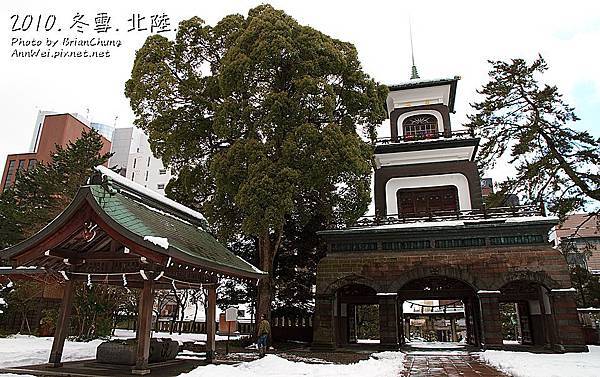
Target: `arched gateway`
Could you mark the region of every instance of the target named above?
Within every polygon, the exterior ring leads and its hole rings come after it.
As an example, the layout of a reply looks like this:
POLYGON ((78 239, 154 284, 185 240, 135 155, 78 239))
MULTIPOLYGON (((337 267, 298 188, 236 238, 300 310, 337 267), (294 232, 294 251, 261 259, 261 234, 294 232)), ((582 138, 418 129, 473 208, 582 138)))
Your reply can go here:
POLYGON ((482 193, 475 155, 479 140, 468 133, 451 131, 449 115, 453 109, 457 78, 444 80, 418 81, 391 86, 387 101, 392 138, 380 141, 375 150, 375 207, 377 216, 361 220, 351 226, 333 227, 319 233, 327 246, 327 255, 318 264, 313 348, 329 349, 357 342, 357 311, 363 306, 373 306, 378 314, 379 347, 385 349, 396 348, 413 337, 426 337, 465 342, 475 346, 490 348, 503 348, 507 330, 521 344, 546 347, 558 351, 586 351, 576 311, 575 298, 565 260, 549 241, 548 233, 558 220, 554 217, 543 216, 538 208, 515 206, 487 209, 482 204, 482 193), (419 116, 437 124, 438 132, 407 127, 405 123, 419 116), (501 315, 512 314, 513 328, 503 328, 501 315), (424 323, 418 330, 410 324, 424 323))

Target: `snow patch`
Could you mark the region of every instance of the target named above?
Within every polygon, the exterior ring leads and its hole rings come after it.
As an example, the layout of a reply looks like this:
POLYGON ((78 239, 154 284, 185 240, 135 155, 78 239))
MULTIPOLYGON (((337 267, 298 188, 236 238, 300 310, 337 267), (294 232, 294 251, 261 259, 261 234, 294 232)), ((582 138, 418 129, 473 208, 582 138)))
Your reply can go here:
POLYGON ((187 377, 273 377, 277 376, 294 377, 308 376, 317 377, 343 376, 348 377, 379 377, 398 376, 403 369, 404 354, 400 352, 380 352, 372 355, 370 359, 347 365, 333 364, 315 364, 298 361, 291 361, 275 355, 270 354, 261 359, 236 365, 216 365, 212 364, 200 367, 188 373, 180 375, 187 377))
POLYGON ((152 243, 156 245, 165 249, 169 249, 169 244, 168 239, 163 237, 149 236, 144 236, 144 240, 152 243))
MULTIPOLYGON (((4 368, 18 366, 30 365, 47 363, 52 345, 53 337, 40 337, 20 335, 15 335, 5 338, 0 338, 0 367, 4 368)), ((96 354, 96 349, 103 340, 95 340, 88 342, 78 342, 66 341, 64 348, 62 360, 67 361, 90 359, 94 359, 96 354)))
POLYGON ((600 366, 600 346, 589 346, 590 353, 545 354, 536 354, 524 352, 499 351, 491 350, 479 353, 481 359, 495 367, 515 377, 564 377, 568 376, 587 377, 595 377, 599 376, 600 366))
POLYGON ((558 221, 558 218, 554 216, 528 216, 523 217, 494 217, 486 219, 462 220, 451 220, 429 221, 406 223, 395 223, 372 226, 368 225, 364 226, 360 224, 345 229, 343 230, 362 231, 366 231, 392 229, 405 229, 427 227, 454 227, 479 224, 492 223, 521 223, 545 221, 553 222, 558 221))

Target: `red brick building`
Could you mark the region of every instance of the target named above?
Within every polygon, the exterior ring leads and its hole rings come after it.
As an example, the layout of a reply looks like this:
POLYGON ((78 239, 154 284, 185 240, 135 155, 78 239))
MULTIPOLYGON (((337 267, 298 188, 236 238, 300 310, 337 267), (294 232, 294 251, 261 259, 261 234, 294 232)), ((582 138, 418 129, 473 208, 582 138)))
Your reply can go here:
MULTIPOLYGON (((38 138, 35 143, 33 152, 16 154, 8 154, 0 184, 2 190, 13 185, 17 172, 21 170, 26 170, 34 166, 39 162, 46 163, 50 161, 55 149, 55 145, 66 147, 68 143, 74 141, 79 138, 84 131, 90 131, 89 127, 70 114, 45 115, 38 138)), ((110 152, 111 142, 101 135, 103 146, 101 153, 106 153, 110 152)))
POLYGON ((564 221, 556 230, 556 241, 572 248, 572 252, 567 254, 568 263, 575 265, 580 265, 586 268, 594 274, 600 274, 600 216, 583 213, 569 215, 564 221))
POLYGON ((454 100, 459 77, 440 80, 412 80, 407 83, 391 86, 387 101, 391 137, 379 141, 375 151, 374 192, 376 215, 349 226, 334 227, 319 233, 327 246, 327 255, 318 264, 313 345, 316 349, 331 349, 356 342, 356 310, 358 305, 377 305, 379 316, 379 346, 383 349, 395 349, 404 344, 407 338, 403 303, 419 300, 456 300, 463 304, 467 344, 483 348, 505 348, 500 307, 505 304, 517 309, 522 346, 542 347, 557 351, 586 351, 576 309, 575 296, 565 259, 549 240, 549 230, 558 223, 557 218, 542 216, 537 207, 511 207, 487 209, 482 205, 481 181, 475 158, 480 140, 467 132, 452 130, 449 115, 454 112, 454 100))

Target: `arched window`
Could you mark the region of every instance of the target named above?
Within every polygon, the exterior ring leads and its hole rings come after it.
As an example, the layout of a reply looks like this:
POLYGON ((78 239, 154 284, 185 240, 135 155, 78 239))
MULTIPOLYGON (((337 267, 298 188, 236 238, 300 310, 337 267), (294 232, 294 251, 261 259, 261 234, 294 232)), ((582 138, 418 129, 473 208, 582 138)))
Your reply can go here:
POLYGON ((408 117, 404 120, 402 125, 403 129, 403 136, 405 140, 413 140, 437 138, 438 136, 438 120, 434 115, 428 114, 419 114, 408 117))

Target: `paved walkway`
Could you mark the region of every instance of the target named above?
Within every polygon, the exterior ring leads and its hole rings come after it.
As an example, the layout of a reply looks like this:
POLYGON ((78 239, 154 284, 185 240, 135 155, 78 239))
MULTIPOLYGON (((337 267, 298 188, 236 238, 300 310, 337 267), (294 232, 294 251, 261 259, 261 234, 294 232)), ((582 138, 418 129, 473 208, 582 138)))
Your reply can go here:
POLYGON ((477 356, 464 352, 450 352, 446 353, 437 351, 438 352, 418 352, 406 354, 405 369, 401 377, 465 377, 506 377, 509 376, 499 371, 479 360, 477 356))

